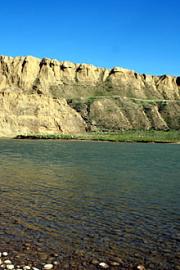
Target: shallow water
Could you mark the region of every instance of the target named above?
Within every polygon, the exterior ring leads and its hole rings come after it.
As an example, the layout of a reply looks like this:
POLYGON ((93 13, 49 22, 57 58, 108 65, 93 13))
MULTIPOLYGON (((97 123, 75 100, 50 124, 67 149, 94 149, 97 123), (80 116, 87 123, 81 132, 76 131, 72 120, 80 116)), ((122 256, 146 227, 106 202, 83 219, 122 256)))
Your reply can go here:
POLYGON ((155 264, 169 265, 170 269, 180 258, 179 244, 180 240, 180 161, 180 145, 170 144, 141 144, 111 143, 55 141, 0 140, 0 197, 1 201, 0 214, 0 245, 9 244, 15 247, 19 243, 28 241, 38 246, 53 251, 69 253, 80 250, 86 250, 86 253, 97 257, 112 254, 124 257, 135 257, 150 261, 155 264))

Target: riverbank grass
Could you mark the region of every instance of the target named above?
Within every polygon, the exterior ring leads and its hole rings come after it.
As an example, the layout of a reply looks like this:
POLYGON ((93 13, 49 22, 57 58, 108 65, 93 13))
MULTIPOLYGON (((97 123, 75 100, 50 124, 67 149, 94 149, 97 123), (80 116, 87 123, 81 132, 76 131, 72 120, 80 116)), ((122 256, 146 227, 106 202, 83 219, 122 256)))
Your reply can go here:
POLYGON ((140 130, 136 131, 132 131, 110 132, 92 132, 80 134, 37 134, 39 133, 33 134, 21 134, 16 137, 16 139, 48 139, 73 140, 84 140, 101 141, 122 142, 142 142, 171 143, 179 143, 180 141, 180 131, 176 130, 166 131, 155 131, 157 130, 145 131, 140 130))

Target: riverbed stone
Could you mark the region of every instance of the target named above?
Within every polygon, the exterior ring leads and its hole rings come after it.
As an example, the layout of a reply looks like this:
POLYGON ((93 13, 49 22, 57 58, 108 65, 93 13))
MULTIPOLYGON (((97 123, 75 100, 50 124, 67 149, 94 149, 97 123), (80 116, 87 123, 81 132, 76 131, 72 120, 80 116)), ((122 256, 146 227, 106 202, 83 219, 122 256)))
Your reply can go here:
POLYGON ((26 270, 30 270, 32 268, 29 266, 24 266, 23 269, 26 270))
POLYGON ((6 268, 9 270, 10 270, 14 269, 14 265, 13 264, 10 264, 6 265, 6 268))
POLYGON ((45 264, 43 268, 46 270, 49 270, 53 268, 53 264, 45 264))
POLYGON ((99 265, 102 269, 108 269, 109 267, 109 265, 108 264, 104 262, 100 262, 99 265))
POLYGON ((4 263, 7 264, 11 264, 13 263, 9 260, 5 260, 4 263))
POLYGON ((53 263, 54 265, 58 265, 60 263, 58 261, 54 261, 53 263))
POLYGON ((39 256, 40 260, 45 261, 48 259, 48 255, 45 253, 39 253, 39 256))
POLYGON ((120 264, 124 263, 123 262, 123 260, 119 257, 112 257, 111 260, 120 264))
POLYGON ((112 261, 110 263, 111 266, 119 266, 120 264, 120 263, 112 261))
POLYGON ((94 259, 90 262, 94 265, 98 265, 99 263, 100 262, 96 259, 94 259))
POLYGON ((145 270, 145 267, 142 265, 138 265, 136 269, 139 270, 145 270))

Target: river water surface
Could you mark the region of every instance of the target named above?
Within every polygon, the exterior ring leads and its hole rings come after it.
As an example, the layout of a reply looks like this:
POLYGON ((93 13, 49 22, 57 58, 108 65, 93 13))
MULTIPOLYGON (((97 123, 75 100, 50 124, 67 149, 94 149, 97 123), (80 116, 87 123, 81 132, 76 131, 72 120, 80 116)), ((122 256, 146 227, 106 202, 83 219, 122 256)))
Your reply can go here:
POLYGON ((176 269, 180 256, 179 244, 180 240, 180 221, 179 217, 180 211, 180 145, 170 144, 141 144, 84 142, 56 141, 0 140, 0 246, 5 245, 20 249, 22 243, 27 242, 50 251, 63 252, 67 254, 84 250, 90 256, 105 258, 111 254, 124 258, 139 259, 149 263, 150 267, 161 266, 161 269, 176 269))

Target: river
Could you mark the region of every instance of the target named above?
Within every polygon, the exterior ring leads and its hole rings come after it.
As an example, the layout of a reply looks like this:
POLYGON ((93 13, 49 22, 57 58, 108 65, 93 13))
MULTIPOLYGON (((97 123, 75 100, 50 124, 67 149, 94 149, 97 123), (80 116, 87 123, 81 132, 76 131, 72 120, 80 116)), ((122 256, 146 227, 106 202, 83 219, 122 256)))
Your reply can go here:
POLYGON ((89 258, 105 258, 113 254, 131 262, 139 260, 149 265, 149 269, 176 269, 180 255, 179 245, 180 241, 179 225, 180 203, 180 145, 172 144, 160 144, 92 142, 31 140, 8 140, 0 139, 0 197, 1 201, 0 214, 0 246, 7 249, 20 250, 24 243, 28 243, 49 252, 61 253, 62 257, 74 253, 78 254, 84 251, 89 258))

